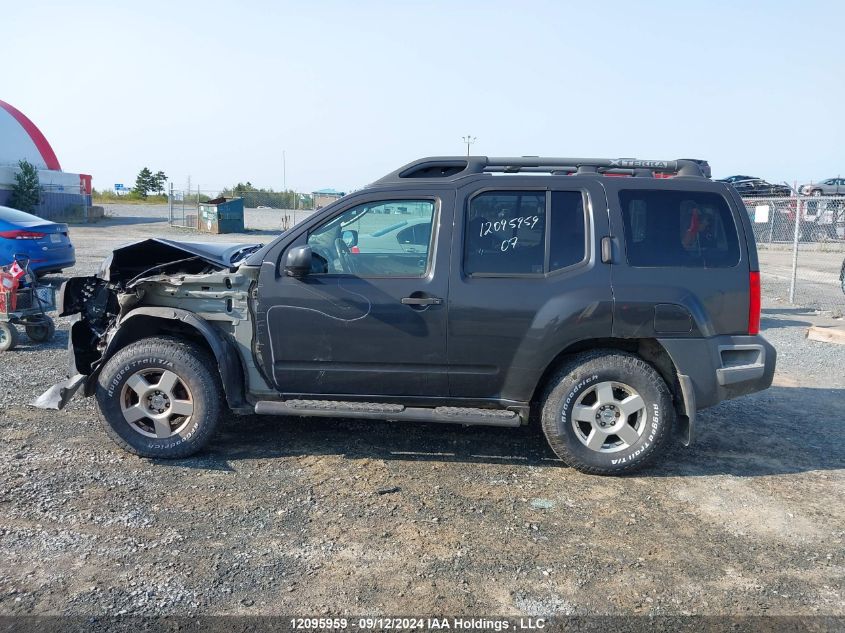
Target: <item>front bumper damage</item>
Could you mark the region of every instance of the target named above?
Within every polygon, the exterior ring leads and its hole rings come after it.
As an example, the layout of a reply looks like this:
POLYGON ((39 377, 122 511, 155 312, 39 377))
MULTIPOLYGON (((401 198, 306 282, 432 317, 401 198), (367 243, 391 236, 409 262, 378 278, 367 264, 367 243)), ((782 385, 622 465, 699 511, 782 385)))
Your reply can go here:
POLYGON ((75 374, 66 380, 52 386, 35 400, 32 405, 39 408, 58 410, 64 408, 81 387, 86 383, 87 376, 80 374, 75 374))
MULTIPOLYGON (((146 303, 147 296, 159 286, 171 288, 177 287, 188 279, 194 280, 223 271, 235 272, 243 258, 260 248, 261 244, 192 243, 154 238, 131 243, 117 249, 103 262, 96 276, 74 277, 64 283, 59 293, 57 309, 59 316, 73 316, 68 338, 69 365, 68 378, 52 386, 31 404, 36 407, 46 409, 63 409, 81 388, 85 395, 92 395, 97 375, 110 354, 110 346, 122 322, 129 312, 146 303)), ((173 296, 171 303, 178 304, 177 293, 169 291, 173 296)))

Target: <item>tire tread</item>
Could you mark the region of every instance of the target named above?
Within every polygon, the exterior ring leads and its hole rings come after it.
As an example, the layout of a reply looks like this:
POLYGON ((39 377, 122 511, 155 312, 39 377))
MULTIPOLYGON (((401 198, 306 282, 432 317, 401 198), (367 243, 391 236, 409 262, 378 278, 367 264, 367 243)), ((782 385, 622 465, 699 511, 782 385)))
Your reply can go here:
POLYGON ((219 373, 213 369, 217 366, 216 360, 200 346, 180 338, 167 336, 147 338, 134 342, 121 349, 110 358, 100 375, 97 387, 97 398, 100 405, 102 423, 106 432, 113 441, 126 451, 144 457, 175 459, 187 457, 202 449, 209 441, 215 430, 223 409, 222 386, 219 373), (101 399, 109 397, 104 389, 110 380, 111 372, 108 371, 111 366, 118 366, 140 355, 161 355, 184 363, 201 377, 199 394, 192 386, 192 391, 195 401, 201 399, 208 408, 206 419, 199 427, 195 435, 191 440, 175 448, 168 449, 167 453, 155 452, 134 446, 116 431, 106 418, 101 399))

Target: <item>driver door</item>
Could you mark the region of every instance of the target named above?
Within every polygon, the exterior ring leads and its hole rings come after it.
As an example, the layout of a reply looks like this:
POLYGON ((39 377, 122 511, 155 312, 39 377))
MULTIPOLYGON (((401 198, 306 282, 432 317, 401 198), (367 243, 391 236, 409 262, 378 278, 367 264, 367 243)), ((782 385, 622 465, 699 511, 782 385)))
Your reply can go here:
POLYGON ((363 396, 448 396, 446 338, 449 243, 455 193, 434 197, 430 191, 423 195, 403 191, 402 197, 359 198, 301 235, 292 245, 307 243, 313 250, 312 272, 299 280, 280 271, 271 288, 264 284, 262 291, 271 355, 273 381, 280 392, 289 395, 363 396))

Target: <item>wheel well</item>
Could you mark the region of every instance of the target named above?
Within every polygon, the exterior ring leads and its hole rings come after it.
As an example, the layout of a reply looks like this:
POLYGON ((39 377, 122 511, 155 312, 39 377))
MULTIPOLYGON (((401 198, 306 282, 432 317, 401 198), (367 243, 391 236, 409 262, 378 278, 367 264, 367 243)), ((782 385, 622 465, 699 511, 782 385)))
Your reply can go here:
MULTIPOLYGON (((169 318, 153 314, 137 314, 131 317, 131 322, 119 328, 110 342, 107 351, 108 357, 130 344, 142 339, 162 335, 168 335, 180 338, 193 343, 208 353, 215 361, 229 408, 236 410, 244 406, 244 371, 238 354, 227 341, 222 338, 204 320, 194 317, 195 325, 189 319, 169 318), (201 328, 209 330, 205 334, 201 328), (208 337, 212 337, 213 341, 209 341, 208 337)), ((93 391, 94 378, 108 359, 103 357, 102 362, 90 377, 86 386, 86 395, 90 395, 89 390, 93 391)))
POLYGON ((654 338, 639 339, 599 338, 580 341, 571 345, 559 353, 545 369, 534 391, 532 398, 532 409, 534 409, 551 378, 577 353, 595 349, 613 349, 627 352, 637 355, 652 366, 660 375, 668 386, 673 397, 673 402, 678 413, 684 415, 684 403, 675 365, 665 348, 654 338))
POLYGON ((115 336, 117 340, 113 349, 108 351, 113 354, 123 348, 139 340, 159 335, 170 335, 185 339, 204 349, 210 356, 215 357, 213 350, 206 339, 197 329, 183 321, 146 315, 138 315, 131 320, 131 327, 119 328, 115 336))

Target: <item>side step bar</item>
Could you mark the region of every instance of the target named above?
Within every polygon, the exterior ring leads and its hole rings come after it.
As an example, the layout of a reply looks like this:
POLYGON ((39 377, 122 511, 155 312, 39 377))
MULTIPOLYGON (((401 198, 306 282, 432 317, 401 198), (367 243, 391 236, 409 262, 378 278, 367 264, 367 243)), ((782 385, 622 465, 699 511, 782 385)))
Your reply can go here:
POLYGON ((523 421, 516 412, 506 410, 456 407, 438 407, 434 408, 410 407, 396 404, 311 400, 288 400, 286 401, 260 401, 255 404, 255 413, 261 415, 278 415, 312 417, 336 417, 401 421, 448 423, 467 425, 481 425, 505 427, 519 427, 523 421))

